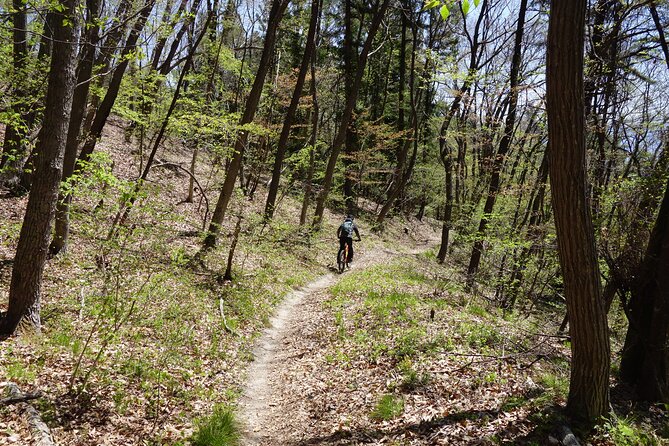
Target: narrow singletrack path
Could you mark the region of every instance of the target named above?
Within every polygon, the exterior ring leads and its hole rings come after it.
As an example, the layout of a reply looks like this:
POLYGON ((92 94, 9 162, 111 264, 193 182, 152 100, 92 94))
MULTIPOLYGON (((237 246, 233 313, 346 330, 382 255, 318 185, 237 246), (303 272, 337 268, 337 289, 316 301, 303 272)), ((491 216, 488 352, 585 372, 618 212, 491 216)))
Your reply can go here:
MULTIPOLYGON (((242 424, 242 446, 282 446, 306 444, 318 444, 312 441, 323 433, 323 421, 318 414, 329 411, 315 396, 328 391, 328 384, 322 380, 316 383, 306 378, 317 373, 318 364, 323 358, 322 332, 334 330, 332 321, 323 308, 324 301, 328 298, 328 289, 349 272, 342 275, 335 273, 326 274, 302 288, 290 293, 278 307, 273 318, 254 348, 254 361, 249 365, 247 382, 238 409, 238 418, 242 424)), ((385 249, 376 249, 357 254, 351 270, 360 270, 376 264, 387 262, 391 258, 403 254, 385 249)), ((333 433, 339 426, 329 426, 327 434, 333 433)), ((414 250, 411 255, 423 251, 428 245, 424 245, 422 249, 414 250)))

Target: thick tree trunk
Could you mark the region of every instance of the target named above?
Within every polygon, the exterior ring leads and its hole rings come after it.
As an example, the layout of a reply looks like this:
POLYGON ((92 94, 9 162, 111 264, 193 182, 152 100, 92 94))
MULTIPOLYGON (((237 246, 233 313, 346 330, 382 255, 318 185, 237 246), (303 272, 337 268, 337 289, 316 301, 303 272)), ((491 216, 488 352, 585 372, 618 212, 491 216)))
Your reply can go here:
POLYGON ((669 265, 669 182, 667 182, 663 200, 648 245, 645 256, 632 291, 628 316, 630 320, 623 351, 620 370, 622 379, 635 386, 639 397, 645 400, 669 403, 669 339, 669 265))
POLYGON ((10 287, 8 312, 0 322, 0 337, 6 337, 12 334, 22 319, 27 321, 35 330, 40 331, 41 282, 47 255, 51 224, 57 199, 62 170, 62 165, 75 81, 76 48, 78 31, 76 9, 78 0, 64 0, 59 6, 53 32, 54 40, 45 107, 44 121, 38 137, 35 180, 30 194, 15 256, 10 287))
MULTIPOLYGON (((74 94, 64 156, 62 178, 62 182, 67 182, 74 172, 78 149, 81 128, 85 113, 88 96, 96 46, 99 39, 99 31, 98 20, 100 9, 101 0, 87 0, 88 13, 87 22, 88 30, 85 45, 82 50, 78 67, 77 82, 74 94)), ((72 198, 71 193, 60 194, 56 209, 54 235, 49 249, 51 254, 55 255, 66 249, 69 232, 69 208, 72 198)))
POLYGON ((358 59, 358 63, 354 83, 346 99, 346 103, 343 111, 343 115, 334 140, 333 145, 326 169, 322 189, 318 196, 316 206, 313 224, 314 227, 320 227, 325 207, 325 202, 329 194, 338 157, 345 140, 351 118, 357 101, 357 97, 366 65, 368 56, 371 50, 373 41, 390 2, 389 0, 379 0, 383 2, 378 5, 368 31, 367 37, 361 53, 358 59))
POLYGON ((583 75, 584 60, 583 53, 586 1, 578 0, 573 2, 552 1, 549 26, 547 68, 547 101, 552 202, 554 210, 560 262, 564 281, 572 345, 572 358, 570 386, 567 408, 570 416, 592 422, 609 411, 609 381, 610 351, 607 321, 602 298, 593 227, 587 196, 585 150, 585 131, 583 75))
POLYGON ((293 95, 285 117, 282 129, 277 146, 273 169, 272 177, 265 208, 265 219, 269 221, 273 217, 280 180, 282 167, 286 149, 294 116, 297 109, 304 85, 305 79, 310 66, 310 62, 315 52, 315 39, 317 30, 319 14, 319 6, 320 0, 312 0, 310 21, 305 50, 301 63, 293 95))
MULTIPOLYGON (((253 121, 260 99, 266 75, 269 70, 276 40, 277 31, 284 12, 290 0, 273 0, 261 58, 251 91, 247 100, 244 113, 239 123, 240 127, 253 121)), ((226 211, 234 190, 234 186, 240 169, 248 136, 248 131, 243 130, 238 133, 234 148, 234 152, 227 169, 225 178, 209 228, 208 233, 203 242, 203 249, 209 249, 216 245, 217 237, 224 219, 226 211)))

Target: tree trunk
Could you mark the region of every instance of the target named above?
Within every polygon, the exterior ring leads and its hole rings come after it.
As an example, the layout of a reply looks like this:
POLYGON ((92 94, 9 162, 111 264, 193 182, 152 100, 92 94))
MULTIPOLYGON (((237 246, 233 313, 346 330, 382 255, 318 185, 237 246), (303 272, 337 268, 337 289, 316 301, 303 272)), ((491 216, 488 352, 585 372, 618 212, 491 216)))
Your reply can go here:
MULTIPOLYGON (((84 118, 95 54, 95 49, 99 39, 99 29, 98 22, 101 0, 87 0, 88 15, 87 20, 88 31, 78 67, 77 84, 74 93, 65 149, 61 182, 67 182, 74 172, 82 122, 84 118)), ((54 235, 49 248, 51 254, 55 255, 66 249, 69 232, 69 209, 72 198, 70 193, 64 194, 60 193, 56 209, 54 235)))
POLYGON ((21 167, 26 156, 27 148, 24 140, 27 133, 25 118, 27 113, 25 81, 27 74, 26 70, 28 50, 27 43, 27 18, 25 2, 21 0, 13 0, 12 5, 13 11, 11 15, 12 19, 13 57, 13 70, 12 113, 13 117, 10 122, 6 124, 2 156, 0 160, 0 168, 3 168, 3 183, 13 187, 17 182, 21 167))
POLYGON ((315 155, 318 133, 318 126, 320 114, 317 97, 317 87, 315 73, 315 56, 311 62, 311 80, 310 87, 313 105, 312 116, 312 131, 309 146, 310 144, 309 155, 309 164, 307 172, 307 177, 305 183, 303 201, 300 216, 300 226, 305 225, 312 192, 312 184, 315 167, 315 155))
POLYGON ((610 351, 607 322, 602 299, 593 227, 587 196, 585 148, 583 69, 583 53, 586 0, 571 2, 552 1, 549 25, 547 63, 547 104, 550 153, 550 179, 560 261, 564 281, 570 327, 572 358, 570 388, 567 405, 568 413, 575 418, 593 422, 609 411, 609 381, 610 351))
MULTIPOLYGON (((106 34, 106 38, 101 43, 99 53, 95 59, 94 66, 98 75, 92 82, 94 86, 101 88, 110 72, 113 57, 122 39, 126 32, 130 22, 129 14, 132 4, 132 0, 121 0, 119 5, 114 14, 119 23, 111 28, 106 34)), ((81 132, 84 137, 89 134, 95 117, 95 114, 99 107, 102 98, 98 95, 93 95, 90 99, 90 103, 86 113, 84 120, 83 128, 81 132)))
POLYGON ((240 214, 237 219, 232 239, 231 245, 229 251, 227 260, 227 264, 223 279, 227 281, 232 281, 232 269, 234 257, 234 253, 239 239, 239 235, 241 230, 241 223, 243 218, 241 214, 240 214))
POLYGON ((78 32, 76 8, 77 0, 64 0, 59 6, 53 31, 54 38, 43 124, 38 136, 36 164, 37 174, 30 194, 14 261, 9 296, 8 312, 0 322, 0 338, 12 335, 23 318, 36 330, 40 330, 41 283, 47 255, 51 224, 57 199, 62 170, 62 165, 73 94, 75 85, 76 39, 78 32))
MULTIPOLYGON (((479 38, 479 33, 484 19, 487 14, 488 0, 483 0, 471 41, 470 52, 470 57, 467 75, 462 85, 459 90, 455 95, 450 105, 440 128, 439 139, 439 148, 440 160, 445 169, 446 185, 446 192, 452 191, 452 163, 450 146, 448 146, 447 135, 449 127, 459 108, 463 97, 470 89, 474 80, 476 72, 479 68, 479 51, 480 47, 479 38)), ((452 204, 449 212, 447 203, 446 210, 442 227, 442 231, 441 244, 439 253, 443 258, 443 260, 438 254, 437 259, 442 264, 444 260, 447 252, 449 242, 452 213, 452 204)), ((448 203, 449 199, 447 196, 446 200, 448 203)))
MULTIPOLYGON (((392 206, 401 195, 411 176, 417 153, 418 131, 419 126, 417 104, 421 100, 420 96, 424 86, 421 82, 417 95, 415 89, 415 60, 418 38, 418 25, 415 18, 412 22, 412 39, 409 90, 411 109, 411 136, 406 135, 399 140, 397 155, 396 168, 393 174, 393 179, 386 203, 382 207, 377 217, 377 224, 382 225, 392 206), (407 161, 409 146, 413 142, 414 151, 407 167, 407 161)), ((405 56, 402 50, 406 44, 406 18, 403 13, 402 26, 403 33, 400 60, 400 89, 399 100, 400 104, 398 116, 398 131, 403 132, 405 128, 404 117, 404 94, 403 90, 404 76, 403 72, 406 64, 405 56)), ((422 74, 419 79, 424 81, 428 75, 429 59, 426 59, 422 74)), ((430 41, 428 48, 432 50, 430 41)))
POLYGON ((363 49, 358 59, 358 63, 354 83, 352 88, 347 96, 342 118, 336 134, 324 177, 322 189, 318 196, 313 224, 314 227, 320 227, 325 207, 325 202, 328 196, 332 183, 337 160, 343 144, 345 140, 351 118, 357 101, 357 97, 360 87, 365 68, 375 35, 379 28, 382 20, 389 5, 390 0, 379 0, 383 2, 378 7, 373 17, 363 49))
MULTIPOLYGON (((669 341, 669 270, 669 180, 656 222, 652 231, 644 259, 637 275, 638 279, 633 285, 629 311, 629 325, 621 360, 620 373, 623 380, 635 386, 638 394, 641 398, 652 401, 669 402, 669 352, 667 348, 669 341)), ((667 66, 669 69, 669 47, 657 12, 655 2, 650 2, 650 10, 657 30, 667 66)), ((666 158, 669 147, 669 137, 665 142, 665 148, 662 156, 666 158)))
MULTIPOLYGON (((253 121, 261 95, 265 79, 270 66, 276 40, 277 31, 284 12, 290 0, 273 0, 261 58, 251 91, 247 100, 245 110, 239 124, 240 127, 253 121)), ((243 130, 238 133, 233 154, 227 169, 225 179, 213 214, 208 233, 203 242, 203 249, 208 249, 216 246, 217 236, 224 219, 227 208, 233 193, 234 187, 241 165, 249 131, 243 130)))
POLYGON ((669 182, 667 182, 664 196, 657 219, 653 228, 644 259, 633 287, 628 315, 629 325, 622 356, 620 371, 623 380, 635 386, 639 397, 649 401, 669 403, 669 351, 666 347, 669 343, 669 272, 669 182))
POLYGON ((271 220, 274 213, 277 195, 279 187, 281 172, 287 144, 290 134, 293 118, 297 109, 304 85, 305 79, 310 66, 310 62, 315 52, 315 38, 317 30, 319 14, 319 6, 320 0, 312 0, 310 21, 305 50, 301 63, 293 95, 285 117, 282 129, 277 146, 273 169, 272 177, 265 208, 265 220, 271 220))
POLYGON ((143 170, 140 176, 135 183, 134 191, 128 199, 122 202, 120 208, 109 232, 109 239, 114 233, 115 227, 124 223, 128 216, 144 183, 147 179, 159 148, 167 130, 171 116, 177 105, 186 76, 193 65, 193 58, 204 36, 208 31, 207 27, 212 15, 208 15, 202 30, 191 48, 190 48, 173 94, 172 100, 159 129, 158 133, 155 137, 152 148, 150 152, 143 170))
MULTIPOLYGON (((356 68, 358 61, 358 51, 357 47, 359 40, 355 39, 353 33, 353 0, 344 0, 344 37, 343 41, 344 85, 345 97, 349 97, 355 84, 356 68)), ((344 170, 344 177, 343 190, 346 212, 353 215, 355 206, 354 185, 355 180, 354 161, 355 155, 359 148, 359 142, 356 127, 356 120, 354 115, 351 116, 347 130, 343 149, 345 154, 343 158, 344 170)), ((362 28, 363 18, 359 19, 359 33, 362 28)), ((355 104, 353 108, 353 113, 355 113, 355 104)))
POLYGON ((119 58, 120 62, 114 71, 106 93, 95 114, 90 130, 82 147, 79 159, 87 162, 89 158, 102 134, 102 131, 111 112, 113 106, 118 95, 122 80, 130 60, 131 53, 135 51, 137 42, 156 1, 154 0, 146 0, 144 6, 140 11, 139 16, 128 37, 119 58))
POLYGON ((492 164, 492 173, 488 189, 487 197, 474 244, 467 273, 469 284, 473 284, 479 267, 483 249, 483 243, 488 224, 489 217, 493 210, 500 187, 501 175, 507 154, 510 148, 515 126, 518 96, 518 82, 522 52, 522 43, 527 5, 527 0, 521 0, 519 9, 518 22, 516 33, 510 73, 509 110, 506 117, 504 130, 497 153, 492 164))

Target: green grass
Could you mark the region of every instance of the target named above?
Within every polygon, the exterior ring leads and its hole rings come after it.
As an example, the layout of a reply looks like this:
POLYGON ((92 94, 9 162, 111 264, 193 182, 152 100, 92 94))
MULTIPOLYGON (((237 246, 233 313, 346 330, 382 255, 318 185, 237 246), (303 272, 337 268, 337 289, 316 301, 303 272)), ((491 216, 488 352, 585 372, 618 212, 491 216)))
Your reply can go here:
POLYGON ((401 415, 404 411, 404 399, 400 396, 396 396, 391 394, 387 394, 382 396, 371 414, 372 419, 379 421, 386 421, 391 420, 401 415))
POLYGON ((232 410, 224 406, 216 406, 212 415, 197 424, 197 429, 192 438, 192 446, 235 446, 239 444, 240 436, 240 430, 232 410))
POLYGON ((600 433, 604 434, 610 438, 616 446, 653 446, 667 443, 659 438, 653 433, 649 431, 649 427, 636 423, 634 419, 629 417, 619 418, 614 415, 610 419, 606 420, 600 428, 600 433))
POLYGON ((429 373, 422 373, 418 371, 413 363, 409 358, 406 358, 398 364, 398 369, 400 372, 402 377, 401 388, 407 391, 412 391, 425 386, 429 384, 431 380, 431 377, 429 373))
POLYGON ((497 328, 481 322, 463 322, 458 329, 458 330, 466 342, 471 348, 480 349, 483 347, 491 347, 500 342, 502 338, 497 328))

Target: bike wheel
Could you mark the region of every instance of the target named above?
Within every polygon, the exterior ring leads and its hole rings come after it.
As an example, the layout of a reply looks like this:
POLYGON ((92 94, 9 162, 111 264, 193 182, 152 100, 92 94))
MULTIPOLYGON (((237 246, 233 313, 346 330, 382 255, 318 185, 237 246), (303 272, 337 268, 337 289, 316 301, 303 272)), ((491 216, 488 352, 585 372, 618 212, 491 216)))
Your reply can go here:
POLYGON ((344 270, 346 265, 346 261, 345 256, 346 256, 346 252, 342 250, 338 254, 337 262, 338 268, 339 273, 343 273, 344 270))

